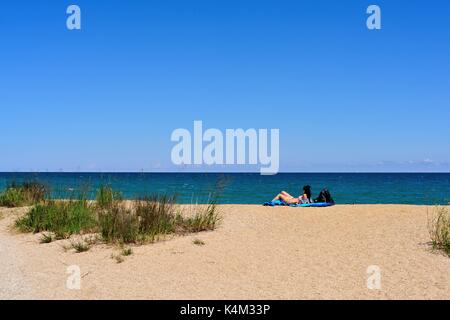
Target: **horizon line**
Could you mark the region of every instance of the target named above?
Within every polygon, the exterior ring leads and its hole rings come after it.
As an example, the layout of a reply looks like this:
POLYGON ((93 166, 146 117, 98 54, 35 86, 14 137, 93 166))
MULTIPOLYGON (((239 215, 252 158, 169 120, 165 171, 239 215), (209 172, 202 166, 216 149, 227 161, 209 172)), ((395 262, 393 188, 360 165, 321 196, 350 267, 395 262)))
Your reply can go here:
MULTIPOLYGON (((35 174, 49 173, 54 174, 76 173, 81 174, 131 174, 129 173, 138 174, 184 174, 182 173, 191 174, 257 174, 261 175, 261 173, 257 171, 252 172, 234 171, 223 172, 219 171, 215 172, 183 171, 181 172, 173 171, 0 171, 0 174, 12 174, 16 173, 35 174)), ((450 171, 309 171, 305 172, 295 171, 281 171, 273 175, 282 174, 290 174, 294 173, 307 174, 317 174, 321 173, 334 174, 353 174, 358 173, 381 174, 388 174, 386 173, 395 174, 407 173, 412 174, 450 174, 450 171)))

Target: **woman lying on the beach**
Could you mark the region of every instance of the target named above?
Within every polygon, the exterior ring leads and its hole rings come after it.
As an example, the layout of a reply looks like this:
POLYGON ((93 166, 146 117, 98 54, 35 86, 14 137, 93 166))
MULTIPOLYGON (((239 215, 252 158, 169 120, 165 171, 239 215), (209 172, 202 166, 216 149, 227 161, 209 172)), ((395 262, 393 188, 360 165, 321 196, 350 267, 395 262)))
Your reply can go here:
POLYGON ((303 204, 312 203, 311 198, 311 186, 307 185, 303 187, 303 194, 298 197, 294 197, 292 196, 288 193, 284 191, 283 191, 276 196, 272 201, 281 200, 287 204, 303 204))

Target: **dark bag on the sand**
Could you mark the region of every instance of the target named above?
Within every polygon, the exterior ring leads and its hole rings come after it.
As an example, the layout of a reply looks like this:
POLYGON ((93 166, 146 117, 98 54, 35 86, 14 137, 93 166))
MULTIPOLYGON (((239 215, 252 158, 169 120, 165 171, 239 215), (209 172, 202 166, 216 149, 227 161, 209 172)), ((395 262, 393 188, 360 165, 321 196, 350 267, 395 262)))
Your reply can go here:
POLYGON ((325 189, 322 189, 318 197, 315 199, 314 200, 315 203, 324 203, 322 202, 329 203, 334 203, 334 200, 333 200, 329 191, 327 188, 323 188, 325 189))

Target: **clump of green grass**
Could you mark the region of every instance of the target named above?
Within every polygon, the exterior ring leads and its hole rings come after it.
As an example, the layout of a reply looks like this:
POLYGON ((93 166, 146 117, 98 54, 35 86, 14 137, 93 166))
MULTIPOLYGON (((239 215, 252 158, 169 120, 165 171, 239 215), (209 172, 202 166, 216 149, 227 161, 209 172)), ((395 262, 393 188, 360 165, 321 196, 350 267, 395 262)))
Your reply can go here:
POLYGON ((0 194, 0 206, 9 207, 19 207, 23 206, 32 205, 44 201, 48 193, 48 189, 45 185, 38 182, 25 182, 20 185, 13 183, 8 186, 4 192, 0 194))
POLYGON ((205 245, 205 242, 199 239, 194 239, 193 242, 194 245, 202 246, 205 245))
POLYGON ((175 232, 175 223, 177 220, 177 213, 174 207, 174 199, 166 196, 153 196, 151 197, 143 198, 136 201, 132 209, 128 209, 123 203, 116 203, 107 208, 100 211, 99 216, 99 221, 100 231, 106 242, 131 243, 153 241, 160 236, 175 232))
POLYGON ((450 213, 446 207, 436 207, 431 215, 432 216, 428 216, 428 228, 431 240, 432 245, 434 249, 441 250, 445 253, 450 256, 450 213))
POLYGON ((175 197, 171 197, 164 195, 156 195, 138 200, 135 207, 135 211, 139 221, 139 231, 144 237, 151 241, 157 240, 159 236, 166 235, 175 232, 178 218, 178 213, 175 207, 175 197))
POLYGON ((195 209, 197 210, 193 217, 184 218, 181 222, 181 226, 183 227, 185 232, 193 233, 197 232, 213 230, 215 229, 220 219, 215 202, 211 202, 205 205, 196 205, 195 209))
POLYGON ((90 247, 86 242, 82 241, 75 241, 77 242, 72 242, 71 247, 78 253, 89 251, 90 247))
POLYGON ((40 239, 40 243, 43 244, 45 244, 53 242, 54 238, 52 234, 50 233, 44 233, 40 239))
POLYGON ((92 206, 88 201, 84 200, 56 201, 51 200, 37 205, 30 210, 25 216, 16 221, 16 226, 21 230, 27 232, 32 232, 36 233, 44 231, 54 232, 57 239, 66 238, 72 234, 78 234, 95 230, 96 226, 96 222, 95 213, 92 206))
POLYGON ((101 210, 98 215, 98 222, 100 234, 106 242, 115 243, 136 243, 139 239, 139 222, 137 216, 123 204, 119 203, 112 206, 107 209, 101 210))
POLYGON ((96 200, 97 206, 103 209, 112 207, 117 202, 122 200, 122 195, 118 192, 114 191, 111 187, 107 186, 101 186, 98 190, 96 196, 96 200))
POLYGON ((0 205, 6 207, 17 207, 22 206, 24 202, 24 198, 22 190, 18 188, 12 187, 8 187, 0 196, 0 205))

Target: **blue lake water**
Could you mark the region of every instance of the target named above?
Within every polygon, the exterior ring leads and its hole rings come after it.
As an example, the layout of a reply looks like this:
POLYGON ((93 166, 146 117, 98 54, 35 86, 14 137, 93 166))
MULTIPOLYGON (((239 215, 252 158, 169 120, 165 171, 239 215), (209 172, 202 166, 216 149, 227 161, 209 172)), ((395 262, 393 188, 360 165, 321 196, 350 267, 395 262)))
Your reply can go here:
POLYGON ((52 196, 58 198, 67 198, 83 189, 92 199, 96 188, 102 185, 109 185, 121 192, 125 198, 132 198, 154 193, 176 193, 178 202, 187 203, 204 202, 210 193, 217 189, 217 183, 223 186, 220 198, 220 203, 247 204, 259 204, 272 199, 274 195, 283 190, 297 197, 302 186, 308 184, 312 186, 313 196, 317 196, 322 188, 327 187, 338 204, 450 204, 450 173, 281 173, 274 176, 262 176, 256 173, 226 173, 220 174, 210 173, 206 174, 202 173, 0 173, 0 191, 13 181, 18 182, 29 180, 38 180, 48 185, 52 191, 52 196))

